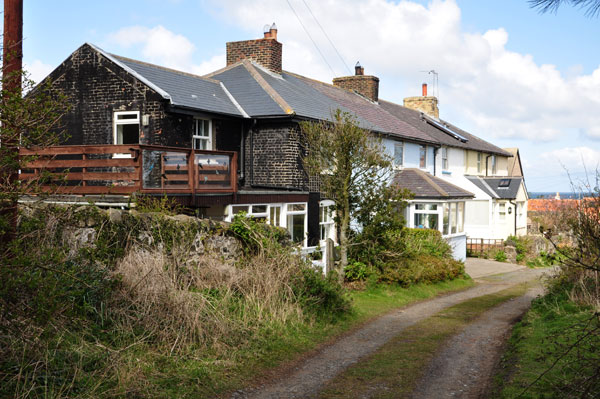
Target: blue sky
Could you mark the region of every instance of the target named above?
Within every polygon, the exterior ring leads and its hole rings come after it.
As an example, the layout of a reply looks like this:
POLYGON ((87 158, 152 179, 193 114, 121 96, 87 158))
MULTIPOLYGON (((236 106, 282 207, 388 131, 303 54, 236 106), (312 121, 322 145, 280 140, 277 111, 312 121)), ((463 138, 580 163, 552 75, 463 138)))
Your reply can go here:
POLYGON ((205 73, 224 66, 225 42, 261 37, 263 24, 277 22, 280 40, 284 46, 284 69, 325 81, 349 73, 309 13, 308 5, 350 68, 359 59, 366 73, 380 77, 380 97, 401 103, 403 97, 419 95, 421 81, 428 81, 428 75, 420 71, 434 69, 439 73, 440 113, 442 117, 499 146, 520 148, 530 191, 568 191, 570 187, 565 167, 576 180, 582 178, 584 169, 594 170, 600 161, 600 45, 600 19, 584 17, 584 11, 562 6, 556 14, 541 14, 529 8, 526 0, 436 0, 432 1, 338 0, 289 0, 334 70, 328 68, 285 0, 191 0, 63 1, 53 2, 24 0, 24 59, 34 78, 41 79, 84 42, 91 42, 113 53, 198 73, 205 73))

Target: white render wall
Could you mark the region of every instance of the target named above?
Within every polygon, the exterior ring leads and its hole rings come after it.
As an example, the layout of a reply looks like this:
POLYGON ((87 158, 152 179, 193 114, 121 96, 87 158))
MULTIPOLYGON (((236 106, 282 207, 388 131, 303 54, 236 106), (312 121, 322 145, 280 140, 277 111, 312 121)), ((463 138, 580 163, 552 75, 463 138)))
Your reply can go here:
MULTIPOLYGON (((422 145, 404 141, 404 161, 403 168, 420 168, 420 146, 422 145)), ((430 146, 427 146, 427 168, 423 169, 433 175, 434 171, 434 147, 430 146)), ((386 154, 393 158, 395 143, 399 142, 399 141, 386 138, 381 141, 386 154)))

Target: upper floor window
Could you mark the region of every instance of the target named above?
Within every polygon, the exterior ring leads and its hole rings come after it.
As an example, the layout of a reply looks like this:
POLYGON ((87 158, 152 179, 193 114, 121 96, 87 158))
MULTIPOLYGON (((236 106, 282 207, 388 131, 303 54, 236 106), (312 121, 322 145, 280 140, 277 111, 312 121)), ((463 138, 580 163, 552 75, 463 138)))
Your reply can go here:
POLYGON ((396 142, 394 146, 394 157, 393 161, 394 167, 402 167, 403 165, 404 149, 404 143, 402 142, 396 142))
POLYGON ((479 152, 477 154, 477 174, 481 174, 483 169, 482 166, 482 160, 483 154, 479 152))
POLYGON ((447 147, 442 147, 442 169, 444 170, 448 170, 448 160, 447 147))
POLYGON ((140 115, 139 111, 122 111, 114 113, 113 124, 114 122, 114 144, 120 145, 121 144, 139 144, 140 128, 140 115))
POLYGON ((425 146, 420 146, 420 168, 424 168, 423 169, 427 167, 427 147, 425 146))
POLYGON ((202 119, 194 119, 194 125, 192 135, 192 148, 200 150, 212 150, 212 124, 210 120, 202 119))
POLYGON ((492 175, 496 175, 497 173, 497 160, 495 155, 492 155, 491 158, 491 171, 492 175))

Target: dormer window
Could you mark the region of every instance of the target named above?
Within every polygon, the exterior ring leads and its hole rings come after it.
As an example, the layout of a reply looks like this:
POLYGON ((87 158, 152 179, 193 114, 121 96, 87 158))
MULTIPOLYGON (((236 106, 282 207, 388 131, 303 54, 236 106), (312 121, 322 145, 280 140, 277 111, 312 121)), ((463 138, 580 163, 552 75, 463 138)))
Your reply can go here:
POLYGON ((194 119, 194 125, 192 135, 192 148, 199 150, 212 150, 212 124, 211 120, 203 119, 194 119))
POLYGON ((114 144, 120 145, 123 144, 139 144, 140 128, 140 115, 139 111, 124 111, 122 112, 115 112, 113 120, 114 126, 114 144))

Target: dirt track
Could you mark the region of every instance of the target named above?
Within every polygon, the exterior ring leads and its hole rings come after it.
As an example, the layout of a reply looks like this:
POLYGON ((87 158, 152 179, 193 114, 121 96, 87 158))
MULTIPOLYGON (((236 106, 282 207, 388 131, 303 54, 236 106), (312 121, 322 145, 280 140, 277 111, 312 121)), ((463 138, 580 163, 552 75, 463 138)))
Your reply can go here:
MULTIPOLYGON (((471 289, 433 299, 393 311, 377 319, 351 334, 328 346, 322 348, 319 352, 299 365, 296 369, 269 385, 250 391, 237 391, 231 398, 309 398, 315 396, 326 382, 348 367, 376 350, 407 327, 427 318, 446 308, 470 299, 500 291, 520 283, 537 279, 543 271, 509 266, 503 263, 503 267, 514 271, 496 276, 490 277, 471 289)), ((451 345, 435 359, 428 371, 429 378, 436 379, 435 383, 428 379, 426 384, 421 384, 424 390, 428 386, 447 384, 436 391, 420 390, 414 394, 419 398, 456 397, 478 397, 481 385, 486 386, 488 372, 494 365, 505 336, 513 321, 527 309, 534 293, 527 296, 504 304, 491 310, 455 338, 454 349, 451 345), (454 368, 460 368, 457 372, 470 378, 461 378, 459 383, 455 384, 454 368), (478 388, 472 393, 464 385, 478 388)), ((494 263, 467 264, 467 272, 471 271, 474 276, 488 276, 493 274, 494 263)))

